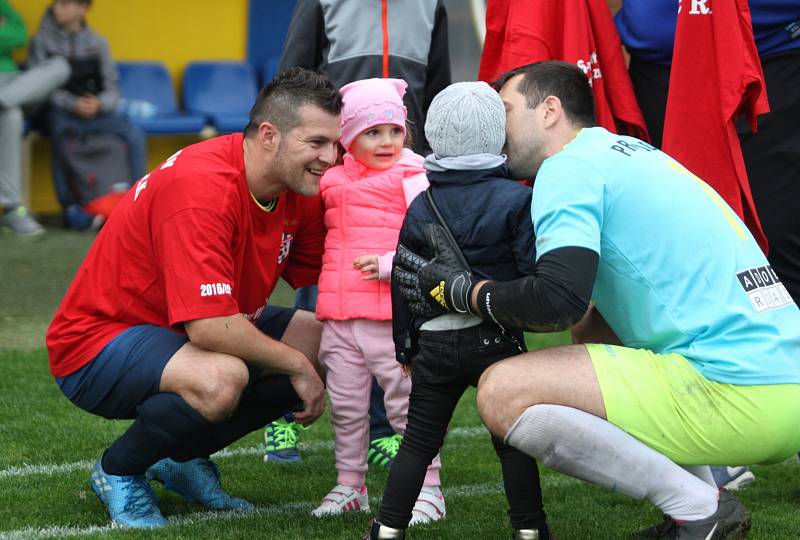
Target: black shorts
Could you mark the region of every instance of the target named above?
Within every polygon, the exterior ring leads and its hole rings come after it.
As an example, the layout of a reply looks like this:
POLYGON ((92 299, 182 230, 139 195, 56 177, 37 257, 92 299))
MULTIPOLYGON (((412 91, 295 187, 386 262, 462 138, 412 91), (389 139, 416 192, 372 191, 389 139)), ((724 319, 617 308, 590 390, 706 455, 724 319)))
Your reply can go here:
MULTIPOLYGON (((58 386, 70 401, 86 411, 110 419, 128 419, 137 417, 139 406, 148 398, 158 393, 164 368, 173 355, 189 340, 187 336, 164 327, 152 325, 140 325, 129 328, 117 336, 103 348, 93 360, 76 372, 56 379, 58 386)), ((289 308, 268 306, 255 324, 263 333, 277 340, 281 339, 296 310, 289 308)), ((261 373, 259 369, 248 365, 251 383, 261 373)))

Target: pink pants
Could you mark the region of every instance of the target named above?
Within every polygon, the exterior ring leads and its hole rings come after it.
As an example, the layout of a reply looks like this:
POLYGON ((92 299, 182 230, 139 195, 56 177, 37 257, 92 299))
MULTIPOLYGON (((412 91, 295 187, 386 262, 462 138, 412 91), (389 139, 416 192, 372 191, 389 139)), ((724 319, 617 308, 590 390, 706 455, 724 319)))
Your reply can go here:
MULTIPOLYGON (((338 474, 337 484, 360 487, 364 484, 367 467, 369 424, 368 413, 372 380, 372 375, 376 377, 385 394, 384 402, 390 424, 396 432, 403 433, 406 424, 411 386, 410 379, 402 377, 400 365, 395 358, 391 321, 375 321, 363 319, 354 319, 342 321, 324 321, 320 346, 319 359, 326 372, 326 381, 331 407, 331 418, 335 434, 335 457, 338 474)), ((440 486, 439 474, 440 460, 438 454, 427 470, 424 486, 440 486)))

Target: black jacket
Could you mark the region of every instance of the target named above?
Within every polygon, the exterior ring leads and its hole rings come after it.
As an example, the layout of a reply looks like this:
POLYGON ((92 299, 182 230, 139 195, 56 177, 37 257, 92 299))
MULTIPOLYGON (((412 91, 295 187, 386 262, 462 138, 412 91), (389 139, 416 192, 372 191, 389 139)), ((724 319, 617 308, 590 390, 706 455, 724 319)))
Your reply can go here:
MULTIPOLYGON (((503 166, 487 170, 428 172, 433 198, 476 278, 496 281, 509 281, 531 274, 535 265, 535 239, 531 214, 531 188, 508 179, 508 168, 503 166)), ((392 291, 393 313, 393 332, 398 362, 409 363, 417 351, 417 337, 420 327, 428 318, 413 315, 408 308, 408 303, 393 284, 392 291)), ((439 223, 424 193, 414 199, 408 209, 399 237, 399 243, 416 253, 429 259, 434 255, 425 243, 424 228, 428 223, 439 223)))

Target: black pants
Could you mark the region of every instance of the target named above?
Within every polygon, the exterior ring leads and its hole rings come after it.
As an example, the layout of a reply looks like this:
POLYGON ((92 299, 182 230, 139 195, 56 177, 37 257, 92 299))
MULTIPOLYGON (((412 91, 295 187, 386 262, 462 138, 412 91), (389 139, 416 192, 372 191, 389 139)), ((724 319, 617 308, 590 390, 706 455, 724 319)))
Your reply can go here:
MULTIPOLYGON (((750 186, 758 215, 770 246, 768 260, 796 303, 800 304, 800 213, 796 208, 800 195, 800 75, 800 49, 792 52, 761 59, 771 112, 758 118, 758 133, 752 134, 743 118, 737 126, 750 186)), ((636 95, 653 142, 656 146, 661 147, 670 71, 670 67, 632 59, 630 65, 630 73, 636 95)))
MULTIPOLYGON (((466 389, 477 384, 479 377, 488 366, 502 359, 520 353, 519 348, 488 322, 478 326, 462 330, 433 332, 425 331, 420 333, 419 352, 412 361, 412 385, 407 423, 403 440, 389 475, 378 518, 380 522, 392 528, 405 529, 410 521, 413 506, 423 484, 426 469, 441 447, 455 407, 466 389)), ((535 528, 545 523, 546 517, 543 508, 538 468, 534 459, 493 436, 492 443, 501 462, 505 490, 509 505, 509 516, 514 529, 535 528)))

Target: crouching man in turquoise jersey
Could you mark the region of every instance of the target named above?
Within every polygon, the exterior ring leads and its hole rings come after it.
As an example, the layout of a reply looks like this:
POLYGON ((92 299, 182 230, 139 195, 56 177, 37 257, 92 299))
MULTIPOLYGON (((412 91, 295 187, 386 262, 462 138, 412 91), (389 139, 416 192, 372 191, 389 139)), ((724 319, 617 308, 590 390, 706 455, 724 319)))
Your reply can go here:
POLYGON ((441 231, 432 226, 428 236, 437 257, 422 267, 396 268, 395 275, 409 284, 411 302, 437 302, 449 310, 476 314, 503 327, 545 332, 572 327, 583 343, 522 354, 492 365, 481 377, 477 398, 481 418, 493 433, 553 469, 636 498, 649 498, 668 518, 648 532, 669 537, 714 539, 748 531, 751 521, 742 503, 725 491, 719 492, 705 465, 777 463, 800 449, 800 312, 742 222, 709 186, 657 148, 634 138, 616 135, 594 125, 591 88, 581 70, 562 62, 542 62, 510 72, 499 82, 500 94, 507 110, 507 159, 515 178, 535 178, 532 207, 537 257, 534 275, 506 283, 477 281, 458 262, 441 231))

